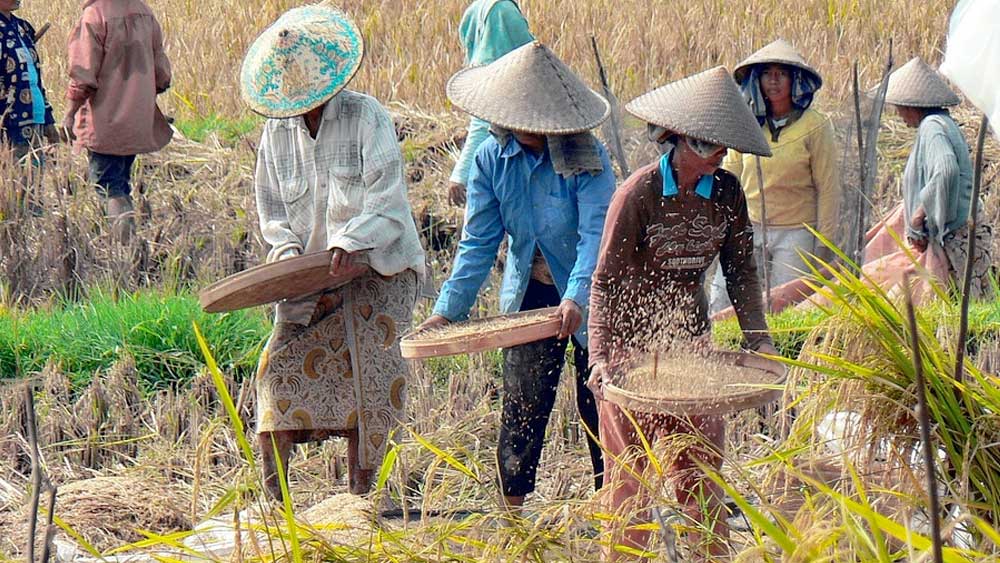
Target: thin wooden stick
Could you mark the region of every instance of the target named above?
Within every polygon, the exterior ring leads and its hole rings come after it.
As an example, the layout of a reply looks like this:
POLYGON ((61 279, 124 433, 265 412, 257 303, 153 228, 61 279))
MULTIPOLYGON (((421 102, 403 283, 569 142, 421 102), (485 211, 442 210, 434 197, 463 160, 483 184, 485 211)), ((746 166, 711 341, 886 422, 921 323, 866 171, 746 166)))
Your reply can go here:
MULTIPOLYGON (((853 67, 853 90, 855 114, 855 122, 858 150, 860 185, 862 189, 858 191, 857 209, 862 209, 865 203, 864 201, 863 188, 867 183, 866 176, 864 141, 863 121, 860 102, 860 82, 859 77, 858 62, 855 61, 853 67)), ((853 256, 855 262, 858 266, 857 273, 860 273, 864 256, 864 240, 862 239, 854 244, 861 245, 854 249, 853 256)), ((857 226, 860 232, 862 227, 859 213, 859 223, 857 226)))
POLYGON ((766 312, 769 314, 772 312, 772 305, 770 275, 769 258, 768 254, 769 248, 766 203, 761 158, 759 155, 755 155, 755 161, 757 176, 757 186, 760 194, 761 208, 762 265, 766 312))
POLYGON ((47 22, 41 26, 42 27, 37 30, 34 37, 33 36, 33 41, 36 43, 41 40, 44 35, 49 31, 51 27, 51 23, 47 22))
POLYGON ((603 90, 608 103, 612 105, 609 118, 611 131, 610 134, 612 145, 613 155, 617 161, 623 178, 629 177, 631 173, 621 140, 621 130, 616 99, 611 90, 605 69, 600 54, 597 44, 596 37, 591 35, 591 43, 603 90))
POLYGON ((47 509, 47 522, 41 562, 47 563, 51 557, 52 547, 52 543, 56 530, 54 523, 54 516, 57 492, 57 487, 53 486, 49 488, 49 493, 47 509))
POLYGON ((654 352, 653 377, 655 381, 658 371, 658 364, 659 356, 658 352, 654 352))
POLYGON ((937 487, 937 483, 931 439, 930 422, 925 392, 925 382, 923 370, 923 362, 920 347, 917 321, 914 309, 910 274, 906 271, 904 278, 906 305, 915 372, 915 381, 918 406, 918 416, 923 447, 923 455, 927 477, 929 501, 929 517, 931 521, 934 563, 943 563, 943 555, 940 518, 940 510, 937 487))
POLYGON ((877 144, 889 78, 894 63, 893 52, 893 40, 889 37, 888 56, 881 82, 877 92, 869 118, 869 127, 864 144, 865 154, 863 162, 864 176, 864 183, 861 189, 858 213, 857 251, 856 260, 859 265, 863 262, 863 253, 868 226, 869 205, 871 196, 877 176, 877 144))
POLYGON ((42 478, 42 474, 38 444, 37 427, 34 405, 34 391, 32 382, 28 382, 25 386, 25 405, 26 423, 31 461, 31 481, 32 489, 29 509, 28 534, 26 550, 27 560, 31 562, 35 561, 35 539, 37 528, 37 518, 40 501, 42 478))
POLYGON ((976 247, 976 235, 978 227, 979 201, 984 163, 983 156, 986 134, 989 127, 989 121, 987 116, 983 115, 980 126, 977 141, 972 199, 970 213, 969 236, 963 284, 959 330, 956 355, 955 380, 961 384, 964 377, 964 364, 966 344, 968 332, 968 312, 971 295, 971 285, 976 247))

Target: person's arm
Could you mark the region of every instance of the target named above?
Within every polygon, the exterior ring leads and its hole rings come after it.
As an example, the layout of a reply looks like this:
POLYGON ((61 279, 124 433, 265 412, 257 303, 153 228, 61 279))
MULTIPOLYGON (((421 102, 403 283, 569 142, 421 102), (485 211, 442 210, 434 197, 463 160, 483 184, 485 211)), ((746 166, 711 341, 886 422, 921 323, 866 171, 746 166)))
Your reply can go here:
POLYGON ((69 79, 66 96, 69 104, 63 123, 68 132, 72 132, 77 111, 92 97, 99 87, 98 79, 103 63, 106 28, 99 15, 92 6, 84 9, 80 19, 71 32, 68 45, 68 57, 69 79))
POLYGON ((172 72, 170 62, 164 50, 162 29, 158 21, 153 17, 153 38, 154 74, 156 86, 156 92, 160 94, 165 92, 170 88, 172 80, 172 72))
POLYGON ((754 350, 772 350, 773 346, 766 323, 764 302, 761 291, 753 248, 753 229, 749 219, 746 202, 742 189, 738 189, 733 217, 729 224, 720 253, 720 266, 726 281, 727 291, 739 322, 747 348, 754 350))
POLYGON ((458 159, 449 179, 452 191, 449 195, 450 202, 454 205, 461 205, 465 203, 465 187, 468 183, 470 172, 475 160, 475 156, 479 146, 489 137, 490 124, 474 116, 470 121, 466 139, 458 159))
POLYGON ((589 303, 588 335, 590 365, 603 364, 609 360, 612 329, 609 296, 615 286, 637 275, 635 263, 643 237, 644 222, 640 216, 640 202, 627 183, 613 194, 607 213, 602 241, 598 253, 596 266, 593 274, 589 303))
POLYGON ((592 279, 601 245, 603 231, 609 205, 615 189, 615 177, 606 151, 602 148, 600 152, 604 171, 596 175, 585 173, 576 176, 576 194, 579 220, 578 229, 579 240, 577 246, 576 260, 568 278, 567 289, 562 298, 572 300, 582 308, 586 308, 589 303, 592 279))
POLYGON ((254 186, 260 226, 263 238, 271 247, 265 261, 269 263, 288 256, 300 254, 304 248, 304 242, 291 230, 285 205, 280 196, 280 190, 272 154, 269 127, 265 125, 259 146, 257 157, 254 186))
POLYGON ((361 145, 362 178, 364 185, 364 198, 362 211, 338 229, 328 232, 328 249, 339 248, 351 253, 378 248, 385 248, 402 236, 406 226, 402 221, 411 215, 400 211, 409 209, 404 173, 403 159, 392 120, 384 108, 373 103, 365 105, 358 130, 357 142, 361 145))
POLYGON ((466 320, 479 291, 486 279, 493 264, 505 231, 500 210, 500 204, 493 187, 492 180, 493 163, 496 157, 487 150, 496 145, 482 145, 477 154, 470 178, 463 233, 450 277, 443 285, 433 313, 452 321, 466 320))
POLYGON ((837 151, 835 134, 831 120, 827 119, 823 125, 811 134, 809 141, 810 164, 813 182, 817 196, 817 230, 825 237, 835 243, 840 223, 840 206, 842 198, 842 190, 837 163, 837 151))
POLYGON ((919 207, 907 227, 909 236, 918 240, 926 239, 929 232, 933 231, 944 236, 943 231, 948 222, 952 204, 955 199, 951 191, 961 173, 958 161, 951 144, 944 133, 934 131, 923 142, 923 163, 925 182, 918 194, 919 207))

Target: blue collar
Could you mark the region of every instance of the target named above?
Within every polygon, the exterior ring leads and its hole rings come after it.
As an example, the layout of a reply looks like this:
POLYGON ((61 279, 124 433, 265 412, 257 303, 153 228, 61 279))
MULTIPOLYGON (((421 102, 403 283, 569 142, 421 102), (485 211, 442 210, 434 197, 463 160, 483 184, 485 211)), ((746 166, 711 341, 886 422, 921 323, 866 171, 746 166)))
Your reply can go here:
MULTIPOLYGON (((673 197, 678 195, 679 191, 670 164, 673 149, 661 157, 659 166, 661 175, 663 178, 663 186, 662 195, 665 197, 673 197)), ((713 192, 714 179, 714 175, 703 175, 698 182, 695 191, 696 194, 704 199, 710 200, 713 192)))

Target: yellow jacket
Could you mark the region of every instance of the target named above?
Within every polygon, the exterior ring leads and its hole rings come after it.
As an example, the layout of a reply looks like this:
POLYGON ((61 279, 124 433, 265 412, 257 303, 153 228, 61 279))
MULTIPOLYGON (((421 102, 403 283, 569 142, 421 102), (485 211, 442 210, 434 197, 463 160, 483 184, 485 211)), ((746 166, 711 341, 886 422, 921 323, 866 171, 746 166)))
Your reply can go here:
MULTIPOLYGON (((834 241, 839 224, 838 216, 841 199, 841 192, 834 130, 830 118, 817 111, 808 108, 794 123, 781 130, 778 141, 773 142, 768 124, 762 126, 774 156, 760 159, 766 200, 767 225, 777 227, 800 227, 806 223, 834 241)), ((761 223, 761 202, 755 157, 730 150, 721 166, 739 178, 745 192, 751 221, 761 223)))

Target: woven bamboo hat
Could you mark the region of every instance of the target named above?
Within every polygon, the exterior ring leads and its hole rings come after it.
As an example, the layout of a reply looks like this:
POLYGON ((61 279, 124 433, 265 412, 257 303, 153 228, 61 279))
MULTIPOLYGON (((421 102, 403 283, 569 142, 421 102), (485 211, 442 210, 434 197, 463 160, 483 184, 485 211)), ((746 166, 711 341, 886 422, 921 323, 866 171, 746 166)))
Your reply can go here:
POLYGON ((731 148, 743 153, 771 156, 770 148, 759 124, 741 95, 733 79, 725 67, 719 66, 658 88, 633 100, 626 105, 626 110, 642 120, 686 136, 731 148))
POLYGON ((738 83, 742 83, 746 75, 754 65, 782 64, 794 67, 811 74, 820 86, 822 85, 822 77, 813 67, 809 65, 798 51, 789 43, 782 39, 778 39, 755 52, 737 66, 734 71, 734 76, 738 83))
POLYGON ((284 118, 300 115, 318 107, 342 90, 354 76, 361 64, 364 52, 362 35, 356 25, 342 12, 326 3, 319 3, 289 10, 280 17, 257 38, 250 47, 244 60, 241 72, 241 92, 244 99, 253 111, 269 117, 284 118))
POLYGON ((941 107, 954 106, 960 104, 960 98, 948 85, 942 76, 918 57, 914 57, 906 64, 893 72, 890 76, 885 101, 890 104, 899 106, 920 107, 941 107))
POLYGON ((469 114, 506 129, 546 135, 565 135, 588 131, 600 125, 610 114, 610 106, 604 98, 589 88, 561 61, 546 47, 538 42, 532 42, 510 52, 488 65, 466 68, 455 74, 447 84, 446 91, 451 102, 469 114))

